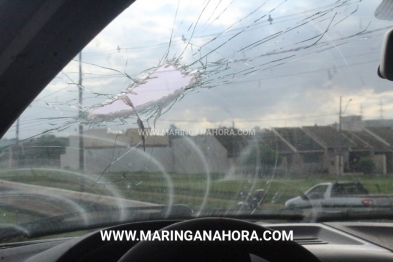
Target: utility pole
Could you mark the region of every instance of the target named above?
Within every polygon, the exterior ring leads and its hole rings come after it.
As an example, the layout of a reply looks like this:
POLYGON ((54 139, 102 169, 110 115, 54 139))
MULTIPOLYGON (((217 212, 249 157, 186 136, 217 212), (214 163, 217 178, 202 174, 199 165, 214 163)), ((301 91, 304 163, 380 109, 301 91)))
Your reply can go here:
POLYGON ((338 176, 341 176, 342 158, 341 159, 342 143, 342 96, 340 96, 339 109, 339 148, 338 153, 339 157, 338 162, 338 176))
POLYGON ((17 119, 16 128, 16 140, 15 138, 16 141, 14 142, 18 143, 19 141, 19 118, 17 119))
MULTIPOLYGON (((84 193, 84 179, 82 175, 84 174, 84 149, 83 130, 83 126, 80 122, 79 125, 79 170, 81 174, 80 179, 80 191, 84 193)), ((79 80, 78 84, 79 98, 79 119, 81 119, 82 113, 83 95, 82 90, 83 92, 82 85, 82 54, 80 51, 79 56, 79 80)))
POLYGON ((19 157, 20 152, 19 147, 19 116, 16 123, 15 146, 15 151, 13 155, 15 158, 13 162, 13 168, 15 168, 14 178, 16 182, 17 181, 19 180, 19 175, 18 171, 19 165, 19 157))
POLYGON ((380 107, 380 111, 379 109, 380 113, 380 120, 383 120, 383 106, 382 99, 380 99, 380 105, 379 103, 380 107))

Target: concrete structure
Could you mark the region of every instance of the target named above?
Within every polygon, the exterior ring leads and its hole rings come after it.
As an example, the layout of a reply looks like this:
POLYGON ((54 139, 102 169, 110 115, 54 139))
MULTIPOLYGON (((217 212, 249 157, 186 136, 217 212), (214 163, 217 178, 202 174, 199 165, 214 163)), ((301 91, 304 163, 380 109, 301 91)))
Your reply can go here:
MULTIPOLYGON (((229 163, 227 151, 218 141, 214 136, 205 135, 192 137, 188 136, 171 137, 167 136, 148 136, 145 140, 145 152, 137 129, 130 129, 122 134, 107 133, 103 128, 99 130, 89 130, 84 133, 84 172, 89 173, 111 172, 132 172, 139 171, 193 174, 204 173, 225 173, 228 171, 229 163)), ((61 155, 61 168, 75 170, 79 169, 79 136, 70 136, 70 145, 65 154, 61 155)))
POLYGON ((339 173, 339 156, 341 151, 342 159, 341 174, 356 172, 356 165, 359 160, 364 157, 370 158, 374 161, 376 168, 375 173, 382 174, 393 173, 393 163, 392 147, 390 143, 393 143, 393 131, 386 127, 364 128, 360 128, 359 119, 355 117, 355 128, 344 128, 341 133, 331 126, 308 126, 300 128, 274 128, 270 131, 265 131, 261 137, 260 141, 268 145, 273 149, 280 154, 283 159, 282 163, 276 170, 280 173, 287 173, 295 175, 302 175, 320 173, 326 173, 335 175, 339 173))
POLYGON ((323 157, 325 150, 321 144, 310 136, 300 128, 275 128, 272 130, 276 135, 276 136, 286 143, 294 152, 292 155, 287 156, 287 164, 290 169, 288 171, 294 174, 300 174, 319 173, 323 172, 324 167, 323 162, 323 157))
MULTIPOLYGON (((281 164, 274 169, 277 174, 305 175, 310 174, 323 173, 335 175, 356 172, 356 166, 359 160, 365 157, 370 158, 374 161, 377 174, 393 173, 393 129, 387 126, 363 127, 358 117, 352 117, 343 120, 343 128, 341 133, 332 126, 314 126, 283 128, 273 128, 269 130, 262 130, 255 136, 246 136, 217 135, 220 132, 209 132, 216 135, 185 136, 147 136, 145 143, 146 151, 143 150, 138 130, 132 128, 121 134, 109 133, 105 130, 88 130, 84 135, 84 171, 88 173, 99 173, 106 169, 109 172, 129 172, 138 171, 189 174, 215 173, 228 174, 255 174, 255 167, 244 166, 242 159, 244 153, 252 146, 259 143, 265 144, 278 153, 282 159, 281 164), (339 172, 339 155, 342 156, 341 172, 339 172)), ((70 136, 70 145, 65 154, 61 156, 61 167, 78 170, 79 164, 78 136, 70 136)))
POLYGON ((228 152, 224 147, 214 136, 206 135, 207 136, 185 137, 179 137, 172 140, 173 161, 172 168, 174 173, 194 174, 209 173, 219 173, 224 174, 228 172, 230 168, 230 158, 228 158, 228 152))

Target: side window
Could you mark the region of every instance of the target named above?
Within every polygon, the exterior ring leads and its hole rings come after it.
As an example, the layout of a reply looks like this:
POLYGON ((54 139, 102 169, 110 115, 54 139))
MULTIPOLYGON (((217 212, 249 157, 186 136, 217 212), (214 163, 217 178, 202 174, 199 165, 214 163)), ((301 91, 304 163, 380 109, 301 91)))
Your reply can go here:
POLYGON ((347 195, 357 195, 368 194, 368 192, 361 183, 349 183, 347 184, 337 184, 333 185, 332 190, 331 196, 334 197, 344 196, 347 195))
POLYGON ((314 188, 306 194, 308 198, 312 200, 315 199, 323 199, 328 186, 326 185, 322 185, 314 188))

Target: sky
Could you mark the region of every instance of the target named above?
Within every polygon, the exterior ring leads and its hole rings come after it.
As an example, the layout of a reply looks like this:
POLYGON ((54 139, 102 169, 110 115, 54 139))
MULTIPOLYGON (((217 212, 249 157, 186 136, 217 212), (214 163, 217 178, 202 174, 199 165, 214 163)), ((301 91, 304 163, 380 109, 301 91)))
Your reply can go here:
MULTIPOLYGON (((379 61, 380 49, 384 33, 393 25, 391 21, 376 20, 374 12, 381 1, 369 0, 322 1, 284 0, 248 1, 232 0, 176 1, 137 0, 111 23, 82 50, 83 104, 78 105, 78 57, 69 63, 33 102, 20 118, 20 139, 31 137, 49 131, 58 136, 67 136, 76 132, 79 122, 86 128, 106 128, 113 131, 137 127, 136 114, 131 114, 113 118, 96 118, 78 117, 88 115, 93 109, 118 100, 120 94, 128 94, 134 87, 150 89, 148 76, 160 67, 167 64, 176 65, 176 69, 195 78, 189 86, 170 87, 183 91, 160 99, 146 92, 131 95, 147 96, 141 100, 151 102, 147 107, 136 109, 146 126, 153 126, 166 129, 171 123, 182 129, 198 129, 231 126, 248 129, 257 126, 262 128, 319 125, 327 125, 338 121, 339 102, 342 95, 343 115, 362 115, 364 119, 378 119, 382 116, 386 119, 393 118, 393 87, 390 82, 379 78, 376 73, 379 61)), ((15 123, 6 134, 5 138, 15 138, 15 123)), ((154 87, 164 89, 168 83, 163 76, 157 78, 162 84, 154 87)))

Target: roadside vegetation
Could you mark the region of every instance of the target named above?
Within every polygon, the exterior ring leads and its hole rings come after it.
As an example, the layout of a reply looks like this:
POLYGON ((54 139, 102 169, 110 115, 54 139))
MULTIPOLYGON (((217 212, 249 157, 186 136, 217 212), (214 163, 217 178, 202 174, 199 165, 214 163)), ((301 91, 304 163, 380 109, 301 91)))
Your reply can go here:
POLYGON ((268 177, 255 179, 238 176, 234 178, 229 178, 219 174, 210 174, 210 182, 205 174, 188 175, 184 174, 164 174, 139 172, 133 173, 110 173, 104 174, 99 181, 100 174, 86 176, 92 179, 82 179, 74 172, 56 169, 47 170, 43 169, 21 169, 17 172, 3 170, 0 174, 0 179, 33 185, 57 188, 75 191, 83 190, 85 192, 100 195, 113 196, 116 192, 124 198, 161 204, 168 204, 171 189, 173 193, 173 203, 188 205, 195 210, 201 209, 203 204, 203 209, 226 209, 235 208, 237 203, 242 200, 240 192, 252 192, 257 189, 263 189, 267 191, 263 204, 263 208, 283 208, 285 201, 300 194, 317 183, 333 181, 359 181, 366 187, 371 194, 393 194, 393 176, 374 176, 370 175, 356 176, 341 176, 311 175, 303 177, 276 177, 272 179, 268 177), (79 186, 82 181, 85 187, 79 186), (209 190, 206 189, 210 183, 209 190))

